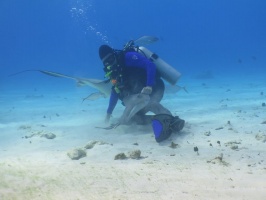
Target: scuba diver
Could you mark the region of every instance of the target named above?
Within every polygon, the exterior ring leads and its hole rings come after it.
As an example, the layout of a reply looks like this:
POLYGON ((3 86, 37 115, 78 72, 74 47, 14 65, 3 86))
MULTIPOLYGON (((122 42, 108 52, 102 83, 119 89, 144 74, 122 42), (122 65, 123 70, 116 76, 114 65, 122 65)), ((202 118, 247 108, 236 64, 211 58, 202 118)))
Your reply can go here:
POLYGON ((161 74, 154 62, 150 59, 146 57, 144 53, 139 51, 141 50, 133 45, 132 40, 131 43, 126 45, 123 50, 116 50, 107 45, 100 46, 99 51, 99 56, 104 66, 105 77, 112 83, 111 93, 105 121, 109 122, 111 116, 118 101, 121 100, 123 105, 126 107, 123 114, 119 120, 118 124, 110 127, 113 128, 121 124, 130 124, 134 123, 139 125, 152 124, 153 129, 156 141, 160 142, 170 137, 172 132, 177 132, 183 129, 185 121, 176 116, 172 116, 171 112, 160 103, 163 97, 165 86, 160 74, 161 74), (156 115, 147 115, 148 111, 153 113, 156 115))

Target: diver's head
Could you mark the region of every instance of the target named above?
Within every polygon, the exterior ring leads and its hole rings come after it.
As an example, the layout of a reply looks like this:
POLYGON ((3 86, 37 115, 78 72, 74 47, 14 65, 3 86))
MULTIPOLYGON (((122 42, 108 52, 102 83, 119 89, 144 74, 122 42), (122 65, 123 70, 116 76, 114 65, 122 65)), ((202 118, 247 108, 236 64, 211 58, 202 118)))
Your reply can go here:
POLYGON ((116 58, 114 48, 113 50, 110 46, 106 45, 101 45, 99 49, 99 56, 102 61, 105 68, 110 66, 110 67, 116 64, 116 58))
POLYGON ((116 51, 109 46, 107 45, 101 45, 99 49, 99 56, 102 61, 104 66, 105 76, 107 78, 111 80, 112 79, 116 79, 119 75, 119 69, 117 59, 116 51))

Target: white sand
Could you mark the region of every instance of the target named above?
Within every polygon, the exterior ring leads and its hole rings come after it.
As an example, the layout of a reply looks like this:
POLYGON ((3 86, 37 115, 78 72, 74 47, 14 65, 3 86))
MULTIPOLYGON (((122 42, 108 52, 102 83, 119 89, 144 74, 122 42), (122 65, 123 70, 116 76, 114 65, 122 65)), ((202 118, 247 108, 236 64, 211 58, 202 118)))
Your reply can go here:
MULTIPOLYGON (((84 90, 72 89, 67 93, 60 91, 56 93, 37 92, 32 90, 15 92, 8 90, 4 91, 0 99, 1 106, 0 117, 0 200, 51 199, 79 200, 96 199, 196 199, 237 199, 246 200, 251 199, 264 200, 266 195, 266 143, 255 138, 257 134, 266 134, 266 124, 261 124, 266 118, 266 108, 260 105, 266 101, 266 89, 265 82, 258 80, 254 83, 246 82, 241 83, 230 80, 220 83, 213 80, 189 80, 182 83, 188 87, 189 95, 182 91, 177 94, 167 94, 162 103, 175 114, 186 120, 186 126, 181 133, 172 135, 168 140, 159 144, 155 142, 151 127, 133 126, 123 126, 108 131, 94 128, 97 126, 106 126, 103 122, 108 100, 104 99, 81 104, 82 98, 88 94, 84 90), (82 147, 92 140, 102 141, 108 143, 103 145, 96 144, 92 149, 86 149, 87 156, 78 160, 72 160, 67 156, 67 152, 74 148, 82 147), (122 152, 126 153, 137 149, 141 150, 142 159, 114 160, 115 155, 122 152), (56 134, 56 139, 48 139, 36 135, 26 139, 25 137, 34 134, 48 132, 56 134), (238 149, 231 149, 227 142, 237 142, 238 149), (174 149, 169 147, 172 142, 178 144, 178 148, 174 149), (199 150, 199 155, 193 150, 196 145, 199 150), (223 155, 222 161, 216 158, 223 155), (259 93, 264 91, 263 96, 259 93)), ((123 107, 119 105, 116 109, 114 115, 114 121, 122 112, 123 107)))

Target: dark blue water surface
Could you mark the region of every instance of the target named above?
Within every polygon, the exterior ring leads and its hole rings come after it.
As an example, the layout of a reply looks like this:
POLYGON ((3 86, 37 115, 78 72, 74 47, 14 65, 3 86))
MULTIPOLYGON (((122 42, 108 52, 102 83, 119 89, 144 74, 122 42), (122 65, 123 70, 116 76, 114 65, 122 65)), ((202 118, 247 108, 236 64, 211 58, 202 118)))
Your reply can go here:
POLYGON ((48 81, 41 78, 42 75, 35 72, 30 72, 11 78, 6 78, 9 74, 28 69, 39 69, 55 71, 70 75, 94 78, 103 78, 102 65, 98 56, 98 49, 99 45, 106 43, 117 49, 121 48, 129 39, 136 39, 144 35, 156 36, 161 40, 148 46, 150 50, 154 51, 182 73, 184 77, 189 77, 209 70, 214 76, 233 76, 237 78, 239 74, 261 76, 266 73, 266 0, 171 0, 167 1, 153 0, 55 0, 51 1, 43 0, 0 0, 0 51, 1 85, 9 84, 13 86, 16 81, 33 84, 37 81, 48 81))

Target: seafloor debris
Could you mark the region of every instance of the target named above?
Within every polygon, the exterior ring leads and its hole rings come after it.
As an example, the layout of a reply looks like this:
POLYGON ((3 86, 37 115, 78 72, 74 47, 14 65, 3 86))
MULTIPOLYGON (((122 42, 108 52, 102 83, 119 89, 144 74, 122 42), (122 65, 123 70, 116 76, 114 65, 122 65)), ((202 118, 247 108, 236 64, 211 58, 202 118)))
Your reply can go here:
POLYGON ((87 143, 84 147, 86 149, 90 149, 94 147, 95 145, 95 143, 96 145, 98 141, 91 141, 87 143))
POLYGON ((37 133, 38 134, 35 133, 33 134, 24 136, 25 139, 27 139, 37 135, 41 135, 37 133))
POLYGON ((262 133, 258 133, 255 137, 258 141, 266 142, 266 134, 262 133))
POLYGON ((127 155, 126 157, 125 153, 120 153, 116 155, 114 159, 115 160, 122 160, 127 159, 127 155))
POLYGON ((118 154, 115 156, 114 160, 124 160, 128 158, 134 159, 138 159, 143 158, 141 155, 141 151, 139 150, 133 150, 128 152, 128 156, 124 153, 123 152, 118 154))
POLYGON ((223 144, 227 147, 230 147, 231 149, 236 150, 238 149, 238 144, 242 144, 241 143, 240 141, 230 141, 223 144))
POLYGON ((208 131, 203 134, 206 136, 210 136, 211 135, 211 131, 208 131))
POLYGON ((53 139, 57 136, 53 133, 45 133, 40 135, 42 136, 40 137, 44 137, 48 139, 53 139))
POLYGON ((56 135, 55 134, 50 132, 44 133, 42 132, 44 131, 34 131, 34 133, 29 135, 26 135, 24 138, 26 139, 31 138, 35 136, 44 137, 47 139, 52 139, 56 138, 56 135))
MULTIPOLYGON (((54 133, 43 130, 36 130, 32 129, 32 127, 28 125, 21 125, 19 128, 19 129, 24 130, 29 133, 30 133, 30 134, 23 137, 24 138, 26 139, 31 138, 35 136, 44 137, 47 139, 52 139, 56 138, 56 135, 54 133)), ((45 127, 45 125, 41 125, 41 127, 45 127)))
POLYGON ((172 142, 171 141, 171 145, 168 147, 175 149, 180 146, 176 143, 172 142))
POLYGON ((199 150, 197 146, 194 147, 194 152, 197 152, 197 155, 199 155, 199 151, 198 153, 199 150))
POLYGON ((93 148, 96 144, 101 145, 108 144, 108 143, 101 141, 94 140, 89 142, 84 146, 85 149, 89 149, 93 148))
POLYGON ((80 148, 78 148, 70 150, 67 154, 72 160, 79 160, 81 158, 86 156, 86 152, 85 150, 80 148))
POLYGON ((132 159, 140 159, 141 157, 141 151, 139 150, 133 150, 128 152, 128 157, 132 159))
POLYGON ((215 163, 220 164, 225 166, 229 166, 229 163, 225 162, 223 159, 223 153, 220 154, 220 155, 212 159, 207 161, 207 163, 208 163, 217 164, 215 163))
POLYGON ((30 125, 22 125, 18 128, 23 130, 27 130, 31 129, 31 126, 30 125))

